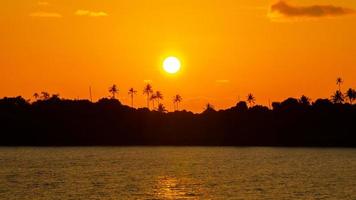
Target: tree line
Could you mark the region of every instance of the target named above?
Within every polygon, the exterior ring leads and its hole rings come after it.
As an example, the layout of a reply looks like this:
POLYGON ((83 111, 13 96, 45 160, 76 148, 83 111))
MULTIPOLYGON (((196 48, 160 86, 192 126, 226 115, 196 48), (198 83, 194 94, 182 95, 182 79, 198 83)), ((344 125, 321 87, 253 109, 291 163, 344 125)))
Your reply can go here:
MULTIPOLYGON (((155 102, 157 103, 157 110, 160 111, 165 112, 167 111, 164 105, 159 101, 163 100, 163 96, 162 92, 158 90, 154 91, 151 84, 146 84, 143 90, 143 94, 147 96, 147 108, 150 109, 150 101, 152 104, 152 110, 156 109, 155 102)), ((353 102, 356 98, 356 89, 349 88, 344 94, 341 90, 341 86, 344 80, 340 77, 336 79, 336 83, 339 89, 335 91, 331 97, 331 101, 335 103, 343 103, 346 101, 353 105, 353 102)), ((111 99, 116 99, 116 95, 119 91, 118 85, 114 84, 107 89, 111 95, 111 99)), ((45 100, 50 98, 51 96, 48 92, 42 92, 40 94, 35 92, 33 96, 35 100, 41 99, 45 100)), ((181 95, 177 94, 172 98, 174 106, 174 110, 179 110, 179 105, 183 99, 181 95)), ((128 91, 128 95, 130 96, 131 102, 131 107, 134 107, 134 98, 138 91, 131 87, 128 91)), ((256 97, 251 93, 249 93, 246 98, 246 100, 251 108, 256 102, 256 97)), ((301 101, 310 101, 310 98, 302 94, 301 101)), ((53 94, 52 96, 59 97, 59 94, 53 94)), ((209 102, 207 106, 213 106, 209 102)))
MULTIPOLYGON (((150 101, 152 104, 152 109, 155 110, 163 112, 167 111, 165 107, 160 101, 164 99, 162 92, 157 90, 158 91, 153 91, 153 88, 151 84, 146 84, 143 90, 143 94, 147 96, 147 108, 150 109, 150 101), (157 107, 156 108, 155 103, 157 103, 157 107)), ((37 92, 33 94, 35 101, 40 100, 47 100, 52 96, 47 92, 43 92, 37 93, 37 92)), ((119 93, 119 89, 117 85, 113 83, 113 85, 109 87, 108 91, 111 95, 111 99, 116 99, 116 95, 119 93)), ((177 94, 176 94, 172 99, 174 106, 174 110, 178 110, 179 109, 179 105, 183 99, 181 95, 177 94)), ((128 95, 130 96, 131 103, 131 107, 134 108, 134 98, 137 94, 137 90, 131 87, 128 91, 128 95)), ((53 94, 52 97, 59 97, 59 94, 53 94)))
POLYGON ((356 147, 356 105, 352 104, 355 99, 355 89, 350 89, 342 93, 342 79, 338 78, 337 83, 338 88, 329 99, 318 99, 314 101, 304 95, 299 98, 288 98, 281 102, 272 102, 272 108, 256 104, 256 99, 253 94, 248 94, 245 101, 238 101, 234 107, 223 110, 216 110, 213 105, 208 103, 204 111, 198 114, 179 109, 179 104, 182 100, 181 95, 175 95, 172 99, 175 104, 175 112, 167 112, 160 102, 164 95, 159 91, 153 91, 152 86, 148 83, 141 92, 147 97, 147 108, 134 108, 134 96, 138 93, 133 87, 127 91, 131 98, 131 106, 124 105, 115 97, 119 89, 115 84, 107 90, 111 93, 111 98, 103 98, 96 102, 92 102, 88 100, 73 100, 60 98, 58 94, 51 95, 46 92, 34 94, 36 101, 30 102, 21 97, 5 98, 0 99, 0 145, 16 146, 20 145, 39 146, 106 145, 209 145, 250 146, 341 146, 356 147))

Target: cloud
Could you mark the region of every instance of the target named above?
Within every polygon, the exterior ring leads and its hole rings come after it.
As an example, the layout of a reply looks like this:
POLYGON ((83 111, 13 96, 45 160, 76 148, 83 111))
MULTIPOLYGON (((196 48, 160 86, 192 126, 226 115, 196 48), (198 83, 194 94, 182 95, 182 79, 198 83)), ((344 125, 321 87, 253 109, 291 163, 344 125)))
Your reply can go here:
POLYGON ((75 15, 80 16, 98 17, 105 17, 109 15, 105 12, 101 11, 95 12, 97 11, 83 10, 77 10, 75 13, 75 15))
POLYGON ((41 12, 35 12, 30 14, 29 16, 32 17, 50 18, 62 18, 62 15, 58 13, 52 12, 45 12, 39 11, 41 12))
POLYGON ((37 2, 37 5, 42 6, 49 6, 50 5, 49 2, 44 1, 41 1, 37 2))
POLYGON ((301 6, 297 6, 291 5, 282 0, 272 5, 270 9, 269 17, 274 18, 279 18, 283 17, 292 18, 318 18, 322 17, 339 16, 355 13, 353 9, 341 7, 340 6, 328 5, 321 5, 301 6))

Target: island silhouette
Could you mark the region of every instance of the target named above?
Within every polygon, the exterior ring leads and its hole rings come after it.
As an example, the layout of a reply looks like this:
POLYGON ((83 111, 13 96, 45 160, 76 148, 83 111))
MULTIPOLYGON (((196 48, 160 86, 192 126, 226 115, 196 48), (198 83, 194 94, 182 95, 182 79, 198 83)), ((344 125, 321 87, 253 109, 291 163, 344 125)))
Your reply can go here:
POLYGON ((342 79, 338 77, 337 82, 338 88, 329 99, 318 99, 313 102, 308 97, 303 95, 299 98, 288 98, 281 102, 272 102, 272 108, 256 104, 254 94, 248 94, 245 101, 238 101, 235 106, 224 110, 216 110, 213 105, 208 103, 205 110, 198 114, 183 110, 179 110, 179 105, 183 98, 178 94, 173 97, 175 112, 168 112, 161 102, 163 95, 161 91, 154 91, 149 83, 144 87, 143 92, 147 99, 147 108, 134 108, 134 98, 138 91, 133 88, 128 89, 131 100, 131 106, 123 105, 115 96, 119 90, 115 84, 109 88, 111 98, 103 98, 98 101, 62 99, 58 94, 51 95, 47 92, 35 93, 33 102, 20 97, 6 98, 0 99, 0 146, 95 146, 167 145, 232 146, 283 146, 356 147, 356 107, 353 103, 356 97, 355 89, 350 88, 344 94, 341 90, 342 79))

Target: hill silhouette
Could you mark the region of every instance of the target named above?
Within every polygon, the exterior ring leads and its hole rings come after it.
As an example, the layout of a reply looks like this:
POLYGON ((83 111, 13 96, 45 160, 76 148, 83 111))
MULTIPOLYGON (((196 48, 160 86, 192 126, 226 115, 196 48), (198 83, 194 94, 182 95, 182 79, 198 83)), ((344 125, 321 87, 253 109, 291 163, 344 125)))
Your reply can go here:
POLYGON ((311 104, 306 96, 299 99, 289 98, 282 102, 272 102, 273 109, 258 105, 248 107, 246 102, 238 102, 233 108, 217 111, 210 104, 205 111, 199 114, 186 111, 165 112, 163 108, 158 111, 151 111, 146 108, 135 109, 121 104, 119 100, 104 98, 94 103, 87 100, 72 100, 60 99, 57 94, 50 97, 30 103, 21 97, 0 99, 0 146, 71 146, 76 145, 80 146, 95 145, 178 145, 271 146, 339 146, 356 147, 356 106, 348 103, 334 103, 327 99, 319 99, 311 104))

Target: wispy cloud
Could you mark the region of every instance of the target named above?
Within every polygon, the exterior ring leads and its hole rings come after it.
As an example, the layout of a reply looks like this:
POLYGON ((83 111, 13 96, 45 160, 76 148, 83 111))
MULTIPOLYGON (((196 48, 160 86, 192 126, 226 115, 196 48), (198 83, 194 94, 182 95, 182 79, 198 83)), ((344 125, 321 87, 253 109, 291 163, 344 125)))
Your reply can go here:
POLYGON ((109 15, 105 12, 101 11, 97 11, 83 10, 77 10, 75 13, 75 15, 80 16, 98 17, 106 17, 109 15))
POLYGON ((40 11, 40 12, 29 13, 31 14, 28 16, 33 17, 48 18, 62 18, 63 16, 61 14, 53 12, 44 12, 40 11))
POLYGON ((37 5, 42 6, 49 6, 50 5, 49 2, 43 1, 39 1, 38 0, 37 5))
POLYGON ((271 18, 318 18, 322 17, 339 16, 355 13, 356 12, 352 9, 333 5, 321 5, 301 6, 297 6, 291 5, 286 2, 282 0, 272 5, 270 9, 269 16, 271 18))
POLYGON ((142 81, 145 83, 151 83, 153 81, 151 80, 147 79, 142 81))

